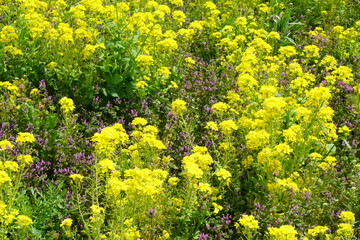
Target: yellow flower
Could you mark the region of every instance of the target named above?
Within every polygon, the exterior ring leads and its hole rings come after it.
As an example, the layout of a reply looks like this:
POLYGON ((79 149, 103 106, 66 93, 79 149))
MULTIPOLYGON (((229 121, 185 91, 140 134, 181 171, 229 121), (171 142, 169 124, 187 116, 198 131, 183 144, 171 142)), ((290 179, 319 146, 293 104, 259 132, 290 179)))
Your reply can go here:
POLYGON ((0 201, 0 216, 5 215, 7 209, 7 205, 2 201, 0 201))
POLYGON ((186 57, 188 58, 185 58, 185 62, 191 65, 194 65, 196 63, 194 59, 190 57, 186 57))
POLYGON ((74 104, 72 99, 65 97, 63 97, 63 98, 59 100, 59 104, 61 105, 61 109, 62 109, 64 113, 72 112, 75 108, 74 104))
POLYGON ((143 118, 138 117, 134 119, 131 124, 136 126, 137 125, 145 126, 147 124, 147 120, 143 118))
POLYGON ((235 226, 238 230, 239 226, 239 224, 245 227, 250 229, 255 230, 259 228, 259 223, 255 218, 254 216, 250 215, 242 215, 242 216, 235 225, 235 226))
POLYGON ((5 161, 4 164, 4 168, 6 169, 10 169, 11 171, 18 172, 19 168, 18 163, 13 161, 5 161))
POLYGON ((141 89, 142 89, 148 86, 148 83, 144 81, 137 81, 135 84, 136 88, 141 89))
POLYGON ((182 7, 183 5, 183 0, 169 0, 170 3, 177 6, 182 7))
POLYGON ((186 172, 186 175, 189 177, 194 177, 198 179, 201 178, 204 172, 203 171, 199 166, 198 164, 192 161, 187 161, 189 160, 189 156, 185 156, 183 160, 183 165, 186 172))
POLYGON ((173 11, 172 14, 173 19, 177 22, 181 24, 183 24, 185 21, 186 16, 183 11, 177 10, 178 11, 173 11))
POLYGON ((343 211, 342 213, 341 211, 340 218, 344 223, 346 223, 353 224, 355 221, 355 214, 350 211, 343 211))
POLYGON ((125 170, 124 175, 126 179, 123 183, 127 186, 126 193, 129 194, 140 194, 149 196, 157 194, 160 194, 163 190, 162 186, 168 174, 169 173, 165 171, 160 169, 151 170, 147 168, 143 169, 134 168, 134 169, 125 170))
POLYGON ((135 60, 139 65, 140 66, 142 67, 154 65, 153 64, 154 61, 152 56, 148 55, 138 55, 135 60))
POLYGON ((4 43, 5 44, 12 42, 18 38, 18 36, 15 32, 15 29, 13 27, 9 26, 5 26, 1 29, 0 36, 0 42, 4 43))
POLYGON ((162 48, 163 50, 172 51, 178 49, 178 45, 176 41, 177 40, 175 40, 171 38, 167 38, 163 40, 158 42, 157 45, 158 46, 162 48))
POLYGON ((0 185, 4 183, 12 181, 11 180, 11 179, 5 171, 0 170, 0 185))
POLYGON ((222 113, 226 112, 230 107, 227 103, 219 102, 217 103, 215 103, 211 108, 214 112, 215 113, 219 114, 222 113))
POLYGON ((339 127, 338 132, 340 133, 344 133, 346 134, 352 131, 345 125, 341 127, 339 127))
POLYGON ((104 212, 104 208, 102 207, 100 207, 96 205, 93 205, 89 208, 91 209, 93 214, 102 214, 100 213, 104 212))
POLYGON ((297 54, 296 48, 293 46, 283 46, 279 48, 279 53, 280 51, 281 56, 288 57, 289 57, 293 56, 297 54))
POLYGON ((54 62, 49 62, 51 63, 47 64, 47 66, 49 69, 50 70, 54 69, 57 65, 58 67, 58 63, 54 62))
POLYGON ((8 225, 14 221, 12 220, 15 220, 17 215, 19 214, 19 210, 15 209, 11 211, 10 214, 8 214, 3 216, 3 222, 6 224, 4 225, 8 225))
POLYGON ((163 230, 161 239, 169 239, 170 238, 170 234, 165 230, 163 230))
POLYGON ((129 137, 126 133, 122 125, 118 123, 117 123, 112 126, 107 127, 103 129, 102 129, 100 133, 95 133, 91 140, 92 141, 96 143, 94 143, 95 147, 95 152, 98 154, 104 153, 107 155, 111 154, 115 150, 117 145, 121 143, 121 144, 125 144, 125 143, 129 138, 129 137))
POLYGON ((85 176, 83 176, 79 174, 73 174, 69 176, 73 181, 77 181, 82 182, 82 181, 84 177, 85 176))
POLYGON ((33 159, 31 155, 18 155, 17 158, 18 161, 22 163, 25 163, 27 165, 31 164, 33 161, 33 159))
POLYGON ((215 174, 218 178, 219 181, 224 180, 229 180, 231 177, 232 176, 230 172, 223 168, 220 168, 219 171, 218 170, 215 174))
POLYGON ((180 180, 179 178, 175 177, 171 177, 168 179, 168 183, 173 186, 176 186, 180 180))
POLYGON ((16 138, 15 141, 21 143, 19 144, 23 143, 28 142, 30 143, 35 142, 35 138, 33 134, 26 132, 20 132, 16 138))
POLYGON ((20 228, 26 227, 32 224, 33 222, 30 218, 24 215, 21 215, 17 216, 17 220, 16 223, 19 227, 20 225, 20 228))
POLYGON ((0 151, 3 151, 7 149, 11 150, 13 148, 13 144, 9 141, 5 139, 5 140, 0 141, 0 151))
POLYGON ((258 130, 256 131, 251 131, 245 136, 246 140, 246 146, 250 149, 258 149, 265 145, 269 143, 270 139, 270 134, 265 131, 267 130, 258 130))
POLYGON ((219 213, 219 211, 220 211, 224 208, 222 206, 217 204, 218 203, 212 203, 212 204, 214 208, 214 210, 213 210, 215 214, 219 213))
POLYGON ((218 131, 218 127, 216 123, 212 121, 208 122, 207 123, 207 124, 205 128, 208 129, 215 131, 218 131))
POLYGON ((320 56, 319 51, 320 50, 317 46, 313 45, 307 45, 309 46, 305 46, 303 51, 304 51, 306 57, 309 58, 313 58, 313 57, 315 58, 320 56))
POLYGON ((212 189, 210 185, 211 184, 205 183, 200 182, 196 188, 202 192, 203 192, 207 193, 206 192, 210 194, 212 193, 212 189))
POLYGON ((100 171, 103 173, 105 173, 109 171, 109 170, 114 171, 115 169, 115 163, 112 161, 108 159, 103 159, 105 160, 101 160, 98 164, 100 167, 100 171))
POLYGON ((346 223, 341 223, 340 225, 339 223, 338 230, 337 229, 336 234, 346 238, 341 238, 344 239, 351 239, 352 234, 353 236, 354 230, 350 224, 346 223))
POLYGON ((172 88, 177 89, 178 87, 177 83, 173 81, 170 81, 169 89, 170 88, 172 88))
POLYGON ((186 102, 180 99, 176 99, 173 103, 172 101, 172 111, 176 114, 180 114, 186 111, 187 110, 186 103, 186 102))
POLYGON ((23 52, 19 49, 10 45, 9 46, 5 46, 3 50, 4 53, 9 53, 14 56, 19 55, 23 55, 23 52))
POLYGON ((292 225, 284 225, 278 228, 274 227, 267 228, 271 237, 272 236, 275 237, 276 240, 297 240, 297 236, 296 238, 297 232, 292 225))
POLYGON ((307 235, 311 236, 312 237, 316 237, 320 234, 324 234, 330 229, 326 226, 316 226, 315 228, 311 229, 309 229, 307 235))
POLYGON ((73 220, 70 218, 66 218, 68 219, 65 219, 61 222, 60 227, 64 228, 68 227, 68 228, 72 226, 73 220))
POLYGON ((268 37, 270 39, 275 39, 280 40, 280 36, 279 33, 272 31, 268 34, 267 38, 268 37))
POLYGON ((230 134, 234 131, 238 129, 237 125, 236 124, 233 120, 229 119, 231 120, 226 120, 220 123, 219 125, 221 129, 221 131, 225 134, 230 134))

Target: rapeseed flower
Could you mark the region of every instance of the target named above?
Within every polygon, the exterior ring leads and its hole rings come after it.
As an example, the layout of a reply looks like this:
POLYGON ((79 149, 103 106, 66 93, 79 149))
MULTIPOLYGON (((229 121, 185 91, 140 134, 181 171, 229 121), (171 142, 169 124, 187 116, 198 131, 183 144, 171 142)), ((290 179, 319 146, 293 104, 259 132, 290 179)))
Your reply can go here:
POLYGON ((336 232, 337 235, 342 237, 344 237, 340 239, 351 239, 352 235, 353 237, 354 230, 352 226, 348 223, 342 223, 338 225, 338 228, 336 232))
POLYGON ((238 127, 234 121, 230 119, 231 120, 226 120, 222 121, 219 125, 222 133, 227 134, 231 134, 232 132, 237 130, 238 128, 238 127))
POLYGON ((77 181, 82 182, 82 181, 84 177, 85 176, 83 176, 79 174, 72 174, 69 176, 73 181, 77 181))
POLYGON ((327 226, 316 226, 315 228, 311 229, 308 230, 307 235, 313 237, 317 237, 318 235, 322 235, 326 233, 329 229, 327 226))
POLYGON ((168 183, 173 186, 176 186, 180 180, 179 178, 175 177, 171 177, 168 179, 168 183))
POLYGON ((32 224, 34 222, 31 220, 32 219, 24 215, 18 215, 17 218, 16 224, 21 228, 25 228, 32 224))
POLYGON ((100 163, 96 164, 100 167, 99 170, 102 173, 106 173, 110 171, 114 171, 115 169, 115 163, 109 159, 105 159, 98 162, 100 163))
POLYGON ((72 226, 73 220, 71 218, 67 218, 63 220, 60 225, 61 228, 68 228, 72 226))
POLYGON ((215 122, 211 121, 207 122, 207 123, 205 128, 208 129, 215 131, 218 131, 218 126, 215 122))
POLYGON ((126 180, 124 180, 124 184, 127 186, 126 193, 131 194, 137 193, 142 194, 149 196, 161 193, 163 190, 162 186, 168 174, 166 171, 159 169, 152 170, 148 169, 140 169, 137 168, 125 170, 124 177, 125 175, 126 180))
POLYGON ((246 140, 246 146, 250 149, 258 149, 268 144, 270 140, 270 135, 266 130, 262 129, 262 130, 251 131, 245 136, 246 140))
POLYGON ((215 112, 214 113, 220 114, 226 112, 230 107, 227 103, 221 102, 217 102, 219 103, 214 103, 216 104, 212 105, 211 109, 215 112))
POLYGON ((18 35, 15 33, 15 29, 11 26, 3 26, 0 33, 0 42, 4 43, 2 44, 7 44, 12 42, 17 39, 18 39, 18 35))
POLYGON ((219 181, 225 180, 228 183, 230 179, 232 176, 230 172, 223 168, 220 168, 215 174, 218 178, 219 181))
POLYGON ((10 46, 5 46, 3 50, 4 53, 9 53, 14 56, 19 55, 23 55, 23 52, 19 49, 13 46, 9 45, 10 46))
POLYGON ((14 145, 9 141, 5 139, 6 140, 1 140, 0 143, 0 151, 3 151, 8 149, 10 150, 12 149, 14 145))
POLYGON ((0 171, 0 185, 2 185, 2 184, 7 182, 11 182, 11 179, 5 171, 1 170, 0 171))
POLYGON ((299 239, 295 236, 298 234, 294 227, 290 225, 284 225, 278 228, 274 227, 272 227, 268 228, 269 236, 270 234, 271 239, 282 240, 295 240, 299 239))
POLYGON ((182 25, 185 21, 186 16, 184 12, 179 10, 175 11, 173 11, 172 14, 173 19, 177 22, 182 25))
POLYGON ((246 228, 253 230, 259 229, 259 221, 255 219, 255 217, 251 215, 242 215, 242 216, 235 224, 235 226, 238 230, 241 224, 243 226, 246 228))
POLYGON ((75 108, 73 100, 69 98, 65 97, 64 97, 59 100, 59 104, 61 105, 61 111, 62 109, 64 113, 68 113, 73 111, 75 108))
POLYGON ((344 223, 346 223, 353 224, 355 221, 355 214, 353 212, 349 211, 343 211, 342 213, 341 211, 340 218, 344 223))
POLYGON ((26 132, 20 132, 16 138, 15 141, 21 144, 24 143, 28 142, 30 143, 35 142, 35 138, 33 134, 26 132))
POLYGON ((212 203, 212 204, 214 208, 213 212, 216 214, 220 212, 218 211, 220 211, 224 208, 222 206, 217 204, 218 203, 212 203))
POLYGON ((293 56, 297 54, 296 48, 293 46, 283 46, 279 48, 279 51, 281 55, 280 56, 286 57, 288 58, 293 56))
POLYGON ((171 106, 172 110, 175 114, 180 114, 180 115, 187 110, 186 104, 187 104, 186 102, 180 99, 175 99, 177 100, 173 101, 171 106))
POLYGON ((211 194, 213 190, 210 184, 206 183, 200 182, 196 187, 198 190, 202 192, 211 194))
POLYGON ((131 123, 131 124, 136 126, 138 125, 145 126, 147 124, 147 120, 143 118, 138 117, 134 119, 131 123))
POLYGON ((138 64, 141 67, 145 67, 152 66, 154 62, 153 57, 149 55, 138 55, 135 60, 138 64))
POLYGON ((5 161, 4 164, 4 168, 7 169, 8 169, 14 172, 18 172, 19 168, 19 166, 17 162, 11 161, 5 161))
POLYGON ((308 58, 316 58, 320 56, 319 51, 320 50, 317 46, 313 45, 307 45, 309 46, 305 46, 303 52, 305 53, 305 57, 308 58))

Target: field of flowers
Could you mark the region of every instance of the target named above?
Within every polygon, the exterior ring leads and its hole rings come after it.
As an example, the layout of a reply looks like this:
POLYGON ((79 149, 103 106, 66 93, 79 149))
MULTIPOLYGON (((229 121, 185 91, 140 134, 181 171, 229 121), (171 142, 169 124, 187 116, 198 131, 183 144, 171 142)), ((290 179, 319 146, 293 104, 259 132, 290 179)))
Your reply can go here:
POLYGON ((110 239, 129 240, 192 239, 343 240, 360 239, 360 0, 216 0, 0 0, 0 239, 110 239))

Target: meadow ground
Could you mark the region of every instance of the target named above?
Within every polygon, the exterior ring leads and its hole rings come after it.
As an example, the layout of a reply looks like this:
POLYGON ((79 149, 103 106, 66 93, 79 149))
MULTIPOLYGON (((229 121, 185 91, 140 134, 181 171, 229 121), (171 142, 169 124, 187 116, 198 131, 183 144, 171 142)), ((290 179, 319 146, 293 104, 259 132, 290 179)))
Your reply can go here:
POLYGON ((272 0, 268 1, 144 0, 0 0, 0 239, 180 239, 192 239, 347 240, 360 238, 360 138, 360 16, 358 0, 272 0))

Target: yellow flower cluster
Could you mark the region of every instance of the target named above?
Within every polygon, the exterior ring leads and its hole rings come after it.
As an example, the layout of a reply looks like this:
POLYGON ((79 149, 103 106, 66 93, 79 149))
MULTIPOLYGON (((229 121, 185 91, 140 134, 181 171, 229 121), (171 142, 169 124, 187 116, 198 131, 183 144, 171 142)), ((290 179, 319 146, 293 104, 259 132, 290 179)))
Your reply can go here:
POLYGON ((16 222, 17 225, 21 228, 25 228, 32 224, 33 223, 32 219, 24 215, 18 215, 16 219, 17 219, 16 222))
POLYGON ((172 102, 171 108, 174 113, 177 114, 181 115, 181 114, 187 110, 186 103, 185 101, 180 99, 176 99, 176 100, 172 102))
POLYGON ((0 143, 0 151, 4 151, 8 149, 11 150, 13 148, 13 144, 9 141, 5 139, 6 140, 1 140, 0 143))
POLYGON ((112 160, 108 159, 104 159, 104 160, 99 161, 99 163, 97 164, 99 168, 98 167, 98 171, 102 173, 106 173, 110 171, 114 171, 115 169, 115 164, 112 160))
POLYGON ((84 177, 85 176, 83 176, 79 174, 72 174, 69 176, 73 181, 78 182, 76 181, 81 182, 82 182, 82 181, 84 177))
POLYGON ((125 180, 122 180, 117 177, 111 177, 107 182, 107 188, 106 193, 112 196, 117 197, 123 190, 126 194, 130 194, 132 196, 140 196, 142 195, 149 196, 162 193, 163 191, 162 186, 168 174, 169 173, 160 169, 151 170, 146 168, 144 169, 134 168, 136 169, 131 169, 125 170, 124 175, 125 180))
POLYGON ((197 146, 192 149, 192 154, 189 155, 184 157, 182 161, 186 176, 190 177, 191 178, 193 177, 197 179, 201 178, 203 176, 204 172, 210 170, 210 165, 214 162, 208 151, 206 147, 203 147, 197 146))
POLYGON ((72 99, 65 97, 64 97, 59 100, 60 107, 61 105, 61 110, 65 113, 67 113, 72 112, 75 108, 74 104, 72 99))
POLYGON ((35 142, 35 138, 33 134, 26 132, 20 132, 16 138, 15 141, 21 144, 28 142, 30 143, 35 142))
POLYGON ((355 214, 353 212, 347 211, 343 211, 342 213, 341 211, 340 218, 344 223, 346 223, 353 224, 355 221, 355 214))
POLYGON ((295 236, 298 234, 294 227, 290 225, 283 225, 278 228, 274 227, 272 227, 268 228, 268 232, 270 236, 271 239, 282 240, 295 240, 299 239, 295 236))
POLYGON ((320 236, 325 234, 329 229, 328 227, 324 226, 316 226, 315 228, 311 229, 308 230, 307 235, 307 236, 314 237, 314 238, 320 235, 320 236))
POLYGON ((67 218, 63 220, 60 225, 61 228, 68 228, 72 226, 73 220, 71 218, 67 218))
POLYGON ((129 137, 126 133, 125 130, 121 124, 117 123, 112 126, 102 129, 100 133, 95 133, 91 140, 94 142, 95 152, 95 153, 109 155, 115 151, 117 146, 120 144, 125 144, 129 137))
POLYGON ((242 216, 235 224, 235 226, 238 230, 240 227, 240 225, 246 228, 253 230, 259 229, 259 221, 255 219, 255 217, 251 215, 242 215, 242 216))
POLYGON ((228 104, 221 102, 217 102, 219 103, 215 103, 211 108, 214 112, 215 113, 219 114, 222 113, 226 112, 230 107, 228 104))
POLYGON ((219 181, 220 181, 224 180, 227 184, 229 182, 232 176, 230 172, 223 168, 221 168, 214 174, 217 176, 219 181))
POLYGON ((290 178, 285 178, 287 179, 276 179, 278 180, 274 183, 270 183, 268 184, 268 188, 271 192, 284 191, 284 190, 287 191, 295 192, 295 193, 300 191, 300 190, 297 184, 290 178))
POLYGON ((146 150, 153 149, 162 150, 166 149, 166 147, 161 140, 157 139, 157 134, 159 130, 154 126, 150 125, 144 126, 148 123, 145 119, 141 118, 135 118, 132 122, 132 124, 138 126, 135 131, 132 132, 131 135, 133 137, 134 143, 128 147, 125 151, 130 153, 133 158, 140 156, 142 152, 146 152, 146 150))

